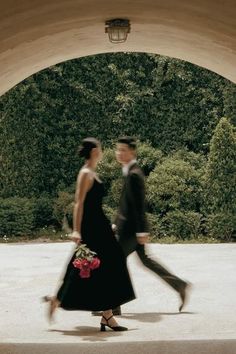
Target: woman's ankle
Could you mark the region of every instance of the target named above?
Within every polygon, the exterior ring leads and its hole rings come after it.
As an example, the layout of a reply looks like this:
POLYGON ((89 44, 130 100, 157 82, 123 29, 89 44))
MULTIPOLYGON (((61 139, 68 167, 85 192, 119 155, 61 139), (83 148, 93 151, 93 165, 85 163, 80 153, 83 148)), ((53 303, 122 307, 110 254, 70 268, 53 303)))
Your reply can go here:
POLYGON ((107 320, 113 316, 112 310, 105 310, 107 311, 103 311, 102 316, 104 318, 107 320))

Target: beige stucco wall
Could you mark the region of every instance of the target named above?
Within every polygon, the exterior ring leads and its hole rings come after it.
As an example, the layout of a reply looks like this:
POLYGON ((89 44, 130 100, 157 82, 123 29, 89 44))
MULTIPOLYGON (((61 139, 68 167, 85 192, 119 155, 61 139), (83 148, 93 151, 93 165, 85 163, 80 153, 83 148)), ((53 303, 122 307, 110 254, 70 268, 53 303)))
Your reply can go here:
POLYGON ((19 82, 32 74, 49 66, 70 59, 93 54, 118 51, 132 51, 157 53, 187 60, 216 72, 236 83, 236 0, 118 0, 114 1, 100 0, 0 0, 0 94, 4 93, 19 82), (126 44, 115 45, 110 43, 104 32, 104 24, 105 20, 118 17, 130 19, 132 28, 126 44))

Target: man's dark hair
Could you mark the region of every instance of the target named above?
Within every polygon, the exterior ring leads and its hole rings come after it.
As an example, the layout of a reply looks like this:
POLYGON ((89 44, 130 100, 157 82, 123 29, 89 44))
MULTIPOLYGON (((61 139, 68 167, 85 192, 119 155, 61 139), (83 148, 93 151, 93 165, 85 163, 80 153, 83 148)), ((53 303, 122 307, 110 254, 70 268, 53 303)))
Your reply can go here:
POLYGON ((124 137, 120 137, 118 140, 118 143, 123 144, 124 144, 128 145, 130 149, 136 150, 137 146, 135 138, 130 136, 122 136, 124 137))

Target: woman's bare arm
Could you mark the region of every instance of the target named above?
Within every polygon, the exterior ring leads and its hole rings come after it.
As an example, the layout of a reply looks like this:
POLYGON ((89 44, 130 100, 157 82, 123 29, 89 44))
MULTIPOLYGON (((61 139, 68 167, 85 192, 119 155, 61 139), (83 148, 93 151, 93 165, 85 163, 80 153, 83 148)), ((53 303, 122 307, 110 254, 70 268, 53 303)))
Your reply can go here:
POLYGON ((87 193, 91 187, 93 182, 94 177, 89 170, 85 169, 83 169, 78 176, 77 180, 75 196, 75 202, 73 212, 73 231, 71 239, 76 243, 80 243, 81 239, 81 225, 83 216, 84 206, 84 201, 87 193))

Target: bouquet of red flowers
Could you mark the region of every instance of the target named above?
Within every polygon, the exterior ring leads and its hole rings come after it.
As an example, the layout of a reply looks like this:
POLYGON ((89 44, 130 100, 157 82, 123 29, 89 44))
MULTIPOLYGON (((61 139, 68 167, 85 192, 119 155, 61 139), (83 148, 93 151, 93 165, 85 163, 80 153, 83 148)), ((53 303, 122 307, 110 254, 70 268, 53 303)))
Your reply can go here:
POLYGON ((90 250, 85 244, 80 244, 82 245, 79 245, 75 252, 76 252, 74 261, 73 262, 74 267, 79 269, 80 270, 79 274, 81 278, 89 278, 91 274, 91 271, 99 267, 100 265, 100 259, 97 257, 95 257, 96 253, 90 250))

